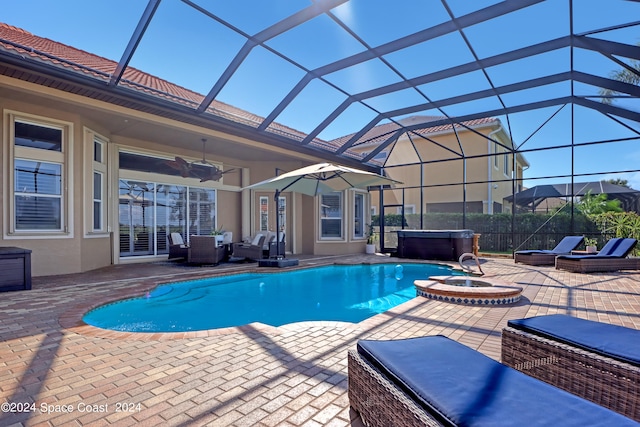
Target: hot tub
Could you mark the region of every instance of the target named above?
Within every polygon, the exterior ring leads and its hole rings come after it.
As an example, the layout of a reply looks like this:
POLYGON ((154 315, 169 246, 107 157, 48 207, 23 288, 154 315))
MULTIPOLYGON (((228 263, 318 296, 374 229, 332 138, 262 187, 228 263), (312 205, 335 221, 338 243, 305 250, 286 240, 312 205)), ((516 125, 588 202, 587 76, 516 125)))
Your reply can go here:
POLYGON ((472 252, 473 237, 474 233, 473 230, 464 229, 462 230, 398 230, 398 241, 397 256, 403 258, 425 259, 436 260, 457 261, 462 254, 472 252))

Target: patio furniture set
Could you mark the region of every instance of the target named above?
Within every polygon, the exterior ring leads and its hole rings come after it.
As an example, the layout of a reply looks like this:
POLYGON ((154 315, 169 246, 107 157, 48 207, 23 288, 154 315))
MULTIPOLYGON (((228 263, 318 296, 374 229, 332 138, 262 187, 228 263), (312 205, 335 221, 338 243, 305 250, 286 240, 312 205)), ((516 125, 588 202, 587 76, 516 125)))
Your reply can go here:
POLYGON ((189 243, 185 243, 181 234, 173 232, 169 236, 169 254, 168 259, 182 258, 193 264, 217 264, 230 258, 256 260, 275 257, 278 255, 285 256, 285 233, 279 233, 279 241, 276 242, 276 232, 259 232, 254 236, 246 238, 243 242, 232 242, 232 232, 223 233, 221 241, 214 236, 202 236, 194 235, 190 236, 189 243))
POLYGON ((444 336, 433 336, 387 341, 359 340, 356 349, 348 351, 349 401, 367 426, 474 426, 507 425, 619 426, 636 425, 640 418, 640 331, 633 329, 561 315, 552 315, 510 321, 502 333, 502 364, 444 336))
POLYGON ((584 236, 567 236, 561 240, 555 248, 550 250, 532 250, 518 251, 514 253, 514 262, 537 266, 544 265, 555 265, 556 269, 582 273, 617 271, 622 270, 635 270, 640 269, 640 258, 628 257, 638 242, 634 238, 611 238, 600 251, 591 253, 576 250, 584 240, 584 236))

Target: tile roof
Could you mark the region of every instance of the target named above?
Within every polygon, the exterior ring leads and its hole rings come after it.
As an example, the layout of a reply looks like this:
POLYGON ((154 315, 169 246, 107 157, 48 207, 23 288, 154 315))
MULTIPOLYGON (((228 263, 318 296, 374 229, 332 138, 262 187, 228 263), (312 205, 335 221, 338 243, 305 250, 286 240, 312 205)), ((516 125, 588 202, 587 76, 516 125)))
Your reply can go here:
MULTIPOLYGON (((373 127, 363 136, 352 145, 355 146, 362 146, 360 145, 375 146, 385 141, 403 126, 408 126, 418 123, 425 123, 439 121, 446 119, 446 117, 440 116, 413 116, 401 120, 397 123, 387 123, 373 127)), ((460 124, 456 124, 456 129, 465 129, 465 127, 489 126, 490 125, 499 124, 499 119, 490 117, 465 121, 460 124)), ((453 130, 452 124, 440 124, 438 125, 414 130, 413 132, 418 135, 427 136, 443 132, 449 132, 453 130)), ((330 141, 331 144, 339 147, 349 141, 355 134, 351 134, 330 141)))
MULTIPOLYGON (((27 55, 32 59, 45 62, 107 82, 115 71, 118 63, 114 61, 65 44, 35 35, 23 29, 0 22, 0 49, 17 53, 21 55, 27 55)), ((197 107, 204 99, 203 95, 157 77, 132 67, 126 67, 120 85, 193 108, 197 107)), ((214 100, 207 110, 207 112, 234 122, 239 123, 256 128, 265 119, 257 115, 222 102, 214 100)), ((270 132, 300 141, 306 136, 304 133, 278 123, 273 123, 269 128, 270 132)), ((315 145, 327 148, 327 144, 323 141, 314 141, 315 145)))
MULTIPOLYGON (((35 35, 23 29, 0 22, 0 49, 22 55, 28 55, 31 59, 44 62, 106 82, 109 81, 117 66, 117 62, 68 45, 35 35)), ((157 77, 132 67, 126 67, 118 85, 194 109, 205 99, 203 95, 157 77)), ((255 128, 263 122, 264 118, 220 101, 214 100, 208 108, 206 112, 221 118, 255 128)), ((373 127, 353 145, 374 145, 384 141, 402 126, 395 123, 388 123, 373 127)), ((273 121, 267 128, 268 132, 300 142, 306 137, 304 133, 273 121)), ((354 133, 328 141, 316 138, 309 145, 334 153, 345 143, 351 139, 354 133)), ((414 116, 398 121, 403 125, 409 125, 420 121, 427 122, 445 119, 444 117, 428 116, 414 116)), ((450 123, 414 131, 418 134, 425 135, 452 130, 450 123)), ((487 118, 463 122, 468 127, 494 123, 497 119, 487 118)), ((347 150, 343 155, 356 159, 361 159, 363 155, 352 150, 347 150)))

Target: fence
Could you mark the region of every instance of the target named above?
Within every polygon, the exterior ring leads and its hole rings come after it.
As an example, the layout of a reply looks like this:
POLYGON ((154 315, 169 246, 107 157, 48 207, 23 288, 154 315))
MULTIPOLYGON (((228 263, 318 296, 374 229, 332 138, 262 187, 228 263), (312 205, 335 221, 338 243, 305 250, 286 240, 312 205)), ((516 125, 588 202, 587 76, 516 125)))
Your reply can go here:
MULTIPOLYGON (((425 214, 422 222, 425 229, 470 229, 481 235, 479 243, 481 251, 504 253, 510 253, 516 250, 527 249, 552 249, 564 237, 568 235, 581 235, 598 239, 598 246, 602 246, 611 236, 604 236, 592 222, 582 215, 576 215, 573 221, 573 231, 571 231, 571 219, 569 215, 559 215, 555 216, 536 214, 516 214, 514 232, 511 232, 512 224, 512 218, 510 214, 469 214, 464 222, 461 214, 425 214)), ((386 251, 394 251, 397 247, 397 230, 404 229, 419 229, 420 215, 406 215, 403 228, 402 221, 399 215, 385 215, 384 240, 384 247, 386 251)), ((379 233, 379 226, 374 226, 374 232, 379 233)), ((372 223, 377 224, 378 218, 374 217, 372 223)))

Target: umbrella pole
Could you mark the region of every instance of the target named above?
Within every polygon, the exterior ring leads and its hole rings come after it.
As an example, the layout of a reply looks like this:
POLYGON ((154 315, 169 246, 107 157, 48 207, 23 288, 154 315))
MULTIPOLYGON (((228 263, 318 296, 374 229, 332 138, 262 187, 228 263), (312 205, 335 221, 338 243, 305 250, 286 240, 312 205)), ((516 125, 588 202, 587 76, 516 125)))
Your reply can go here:
POLYGON ((279 235, 280 231, 279 216, 279 197, 281 192, 280 190, 276 190, 274 198, 275 202, 276 224, 276 259, 280 259, 280 255, 279 250, 280 247, 279 242, 280 237, 279 235))

